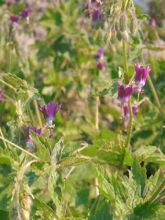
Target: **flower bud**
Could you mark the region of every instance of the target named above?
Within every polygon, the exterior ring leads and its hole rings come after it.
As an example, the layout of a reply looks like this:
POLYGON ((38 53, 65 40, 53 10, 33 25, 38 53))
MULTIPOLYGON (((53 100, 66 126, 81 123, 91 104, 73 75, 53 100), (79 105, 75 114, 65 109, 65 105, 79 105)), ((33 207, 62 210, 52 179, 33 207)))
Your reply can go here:
POLYGON ((122 36, 120 31, 117 32, 117 37, 120 42, 122 40, 122 36))
POLYGON ((137 30, 137 21, 135 17, 132 17, 132 18, 130 22, 130 30, 133 35, 135 35, 137 30))
POLYGON ((120 18, 120 29, 123 33, 126 29, 127 31, 127 18, 126 13, 123 13, 121 17, 120 18))
POLYGON ((128 42, 129 38, 129 36, 128 31, 124 30, 126 31, 122 32, 121 31, 121 35, 124 41, 128 42))

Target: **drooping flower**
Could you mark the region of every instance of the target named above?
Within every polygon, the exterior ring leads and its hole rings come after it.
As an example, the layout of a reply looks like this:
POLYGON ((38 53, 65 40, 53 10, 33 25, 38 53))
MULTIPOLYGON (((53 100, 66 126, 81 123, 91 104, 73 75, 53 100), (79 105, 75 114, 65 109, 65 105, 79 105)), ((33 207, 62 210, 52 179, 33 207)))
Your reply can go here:
POLYGON ((156 21, 154 17, 151 17, 149 21, 149 25, 152 27, 156 27, 156 21))
POLYGON ((132 110, 133 116, 137 116, 136 115, 138 111, 138 106, 134 104, 133 106, 132 104, 132 110))
POLYGON ((104 56, 104 48, 100 48, 96 53, 94 56, 95 59, 99 59, 104 56))
POLYGON ((124 120, 128 120, 129 118, 129 113, 128 104, 126 102, 123 106, 123 114, 124 120))
POLYGON ((29 7, 25 9, 20 12, 20 16, 24 18, 28 18, 30 14, 32 11, 33 10, 29 7))
POLYGON ((13 16, 10 16, 10 20, 13 24, 18 22, 19 18, 19 17, 15 15, 11 15, 13 16))
POLYGON ((54 118, 57 112, 61 109, 61 105, 56 103, 52 101, 53 102, 50 102, 47 104, 43 106, 40 106, 40 111, 43 113, 44 117, 47 121, 49 126, 52 126, 54 118))
POLYGON ((103 14, 100 9, 101 8, 93 8, 92 13, 92 21, 94 24, 99 21, 103 18, 103 14))
POLYGON ((139 64, 135 64, 134 66, 135 70, 135 77, 134 75, 135 83, 136 85, 141 88, 145 85, 147 77, 150 71, 150 67, 148 66, 140 66, 139 64))
MULTIPOLYGON (((128 120, 130 115, 129 110, 128 104, 126 102, 123 106, 123 114, 124 120, 128 120)), ((138 106, 134 104, 133 106, 132 104, 132 113, 134 117, 135 117, 138 111, 138 106)))
POLYGON ((100 60, 97 64, 97 68, 100 70, 104 70, 105 68, 105 62, 102 60, 100 60))
POLYGON ((97 61, 97 68, 100 70, 104 70, 106 65, 104 59, 104 48, 102 48, 98 49, 98 50, 94 56, 94 57, 97 61))
POLYGON ((100 0, 88 0, 84 8, 84 9, 89 11, 93 9, 94 7, 98 7, 102 5, 102 1, 100 0))
POLYGON ((33 150, 34 144, 30 137, 30 131, 32 131, 39 135, 41 135, 41 131, 43 130, 32 127, 27 127, 25 129, 26 137, 26 141, 27 149, 28 147, 29 151, 32 151, 33 150))
POLYGON ((128 102, 128 101, 130 97, 133 92, 133 90, 132 85, 123 85, 121 82, 117 82, 118 97, 118 99, 122 102, 120 103, 124 103, 128 102))
POLYGON ((5 1, 7 5, 8 6, 12 6, 10 5, 14 4, 14 0, 7 0, 5 1))

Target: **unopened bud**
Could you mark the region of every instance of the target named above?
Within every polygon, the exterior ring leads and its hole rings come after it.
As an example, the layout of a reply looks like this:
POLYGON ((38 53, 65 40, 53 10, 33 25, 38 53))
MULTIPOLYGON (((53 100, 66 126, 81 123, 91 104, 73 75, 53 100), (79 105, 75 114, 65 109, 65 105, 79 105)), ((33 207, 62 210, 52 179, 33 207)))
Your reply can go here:
POLYGON ((116 41, 116 31, 112 31, 111 34, 111 43, 115 43, 116 41))
POLYGON ((123 31, 127 30, 127 18, 126 13, 125 14, 124 12, 120 18, 120 31, 125 32, 123 31))
POLYGON ((130 24, 130 30, 133 35, 135 35, 137 30, 137 21, 135 17, 132 17, 130 24))
POLYGON ((129 38, 129 36, 128 31, 123 31, 125 32, 121 32, 121 35, 124 41, 128 42, 129 38))
POLYGON ((117 37, 120 42, 122 40, 122 36, 120 31, 117 32, 117 37))

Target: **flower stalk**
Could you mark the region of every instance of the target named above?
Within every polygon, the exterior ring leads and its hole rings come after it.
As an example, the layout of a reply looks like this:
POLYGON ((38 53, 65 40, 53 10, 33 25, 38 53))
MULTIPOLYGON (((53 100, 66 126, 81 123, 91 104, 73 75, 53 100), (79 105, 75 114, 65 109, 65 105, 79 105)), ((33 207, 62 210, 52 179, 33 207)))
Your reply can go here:
POLYGON ((0 136, 0 138, 3 142, 4 141, 14 147, 18 149, 32 157, 36 159, 37 160, 42 160, 40 158, 26 150, 19 146, 4 138, 0 136))
POLYGON ((95 126, 96 130, 99 130, 99 105, 100 99, 99 101, 99 96, 97 96, 96 99, 96 103, 95 116, 95 126))
POLYGON ((127 60, 127 56, 126 43, 124 39, 122 42, 123 55, 123 59, 124 71, 124 82, 127 83, 129 79, 128 76, 128 69, 127 60))
MULTIPOLYGON (((155 88, 151 78, 149 74, 147 78, 149 85, 150 89, 153 95, 157 106, 160 112, 162 112, 162 109, 160 101, 155 88)), ((141 57, 142 63, 144 63, 144 59, 142 51, 141 53, 141 57)))
MULTIPOLYGON (((98 132, 99 129, 99 102, 100 104, 99 96, 96 96, 96 101, 95 116, 95 127, 98 132)), ((95 188, 95 192, 97 197, 99 194, 98 183, 98 179, 97 176, 94 180, 95 188)))
POLYGON ((148 80, 149 86, 153 95, 158 108, 161 113, 162 111, 162 109, 161 104, 159 100, 158 96, 153 83, 151 78, 148 74, 148 80))
POLYGON ((129 147, 130 143, 132 130, 133 118, 132 108, 131 103, 131 98, 128 103, 129 113, 129 121, 127 133, 127 139, 126 137, 125 147, 129 147))
POLYGON ((38 105, 36 100, 34 100, 34 105, 37 118, 39 124, 39 128, 40 126, 42 129, 43 126, 40 114, 38 105))

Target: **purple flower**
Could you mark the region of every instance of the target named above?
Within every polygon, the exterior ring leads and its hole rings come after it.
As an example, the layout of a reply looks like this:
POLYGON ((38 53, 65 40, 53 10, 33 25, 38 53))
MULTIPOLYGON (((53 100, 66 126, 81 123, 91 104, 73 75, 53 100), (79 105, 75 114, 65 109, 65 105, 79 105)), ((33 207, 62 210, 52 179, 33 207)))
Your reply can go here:
POLYGON ((88 2, 86 4, 84 9, 86 10, 90 10, 89 11, 94 7, 100 7, 102 5, 102 1, 100 0, 88 0, 88 2))
POLYGON ((132 104, 132 110, 133 116, 137 116, 136 115, 138 111, 138 106, 134 104, 133 106, 132 104))
POLYGON ((103 15, 100 10, 99 8, 94 8, 92 11, 92 22, 95 23, 101 20, 103 15))
POLYGON ((97 68, 100 70, 104 70, 105 68, 105 62, 102 60, 100 60, 97 64, 97 68))
POLYGON ((103 57, 104 55, 104 48, 100 48, 94 56, 95 59, 99 59, 103 57))
POLYGON ((0 102, 3 101, 4 96, 4 92, 1 88, 0 90, 0 102))
POLYGON ((136 85, 141 88, 145 85, 147 77, 150 71, 150 70, 149 66, 140 66, 139 64, 135 64, 134 66, 135 70, 135 75, 134 77, 136 85))
POLYGON ((8 6, 12 6, 10 5, 14 4, 14 0, 6 0, 7 7, 8 6))
POLYGON ((39 135, 41 135, 41 129, 39 129, 32 127, 27 127, 25 128, 26 138, 26 144, 29 150, 32 151, 34 146, 34 144, 30 137, 30 131, 32 131, 39 135))
POLYGON ((155 27, 156 27, 156 22, 155 18, 150 18, 149 23, 150 26, 155 27))
POLYGON ((20 12, 20 16, 24 18, 28 18, 30 14, 32 11, 32 9, 30 7, 25 9, 20 12))
POLYGON ((128 102, 129 98, 133 92, 133 90, 132 85, 124 85, 120 82, 118 82, 117 85, 118 95, 118 99, 123 103, 128 102))
MULTIPOLYGON (((130 116, 129 112, 129 108, 127 103, 126 102, 123 106, 123 112, 124 120, 128 120, 129 118, 129 114, 130 116)), ((134 117, 135 117, 138 111, 138 106, 134 104, 133 106, 132 104, 132 113, 134 117)))
POLYGON ((18 22, 19 17, 15 15, 11 15, 13 16, 10 16, 10 20, 13 24, 18 22))
POLYGON ((40 111, 44 114, 44 117, 47 121, 49 126, 52 126, 54 118, 57 112, 61 109, 61 105, 54 102, 49 102, 48 104, 40 107, 40 111))
POLYGON ((123 106, 123 112, 124 120, 128 120, 129 118, 129 113, 128 104, 125 103, 123 106))

